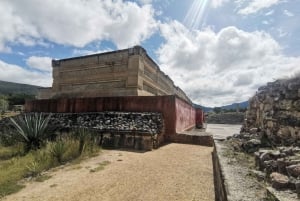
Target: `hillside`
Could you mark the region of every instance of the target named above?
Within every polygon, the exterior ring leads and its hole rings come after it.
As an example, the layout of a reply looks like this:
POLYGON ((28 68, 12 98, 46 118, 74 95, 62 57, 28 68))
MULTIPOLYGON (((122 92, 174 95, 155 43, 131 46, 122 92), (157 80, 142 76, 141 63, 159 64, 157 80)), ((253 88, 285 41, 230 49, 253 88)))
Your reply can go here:
POLYGON ((0 95, 5 95, 20 94, 24 94, 37 95, 38 90, 39 86, 30 85, 24 84, 15 83, 3 81, 0 81, 0 95))
MULTIPOLYGON (((230 104, 232 105, 227 105, 219 107, 220 108, 227 110, 236 109, 238 106, 241 109, 247 108, 248 106, 248 101, 243 101, 245 102, 236 103, 230 104)), ((204 112, 208 112, 213 110, 215 108, 211 107, 207 107, 195 104, 193 105, 197 108, 202 108, 204 112)))

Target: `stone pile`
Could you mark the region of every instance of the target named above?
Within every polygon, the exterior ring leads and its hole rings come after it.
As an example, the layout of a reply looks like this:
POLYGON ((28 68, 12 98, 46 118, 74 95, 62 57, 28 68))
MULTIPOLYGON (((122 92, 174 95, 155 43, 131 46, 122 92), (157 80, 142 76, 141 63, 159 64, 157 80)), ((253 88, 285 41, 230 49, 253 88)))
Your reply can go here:
POLYGON ((295 190, 300 195, 300 147, 279 147, 278 149, 274 150, 263 149, 259 149, 259 151, 255 152, 255 161, 256 165, 259 169, 259 170, 264 172, 266 176, 265 179, 269 181, 272 185, 272 187, 278 190, 287 189, 295 190))
MULTIPOLYGON (((114 132, 133 132, 140 133, 157 134, 161 133, 162 126, 163 124, 162 119, 162 115, 159 113, 145 113, 123 112, 99 112, 95 113, 57 113, 51 114, 51 118, 49 122, 50 127, 54 127, 59 130, 62 129, 67 129, 79 127, 84 127, 93 129, 101 131, 114 132)), ((50 115, 45 113, 45 116, 50 115)))
POLYGON ((272 144, 276 146, 281 145, 300 145, 300 77, 287 80, 278 80, 274 82, 268 83, 267 86, 260 87, 257 92, 256 95, 249 100, 249 105, 248 109, 246 113, 246 120, 244 125, 243 130, 247 132, 252 128, 258 128, 265 133, 268 138, 272 144))

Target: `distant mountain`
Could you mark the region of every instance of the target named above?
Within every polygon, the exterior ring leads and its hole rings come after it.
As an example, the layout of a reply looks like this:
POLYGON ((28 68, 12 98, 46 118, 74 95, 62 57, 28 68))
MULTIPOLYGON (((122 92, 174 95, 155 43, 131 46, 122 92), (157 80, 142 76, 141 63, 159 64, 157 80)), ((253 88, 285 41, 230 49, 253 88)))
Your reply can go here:
MULTIPOLYGON (((236 103, 230 104, 232 105, 227 105, 219 107, 220 108, 227 110, 236 109, 238 106, 241 109, 243 109, 248 107, 248 101, 243 101, 245 102, 236 103)), ((215 108, 213 107, 207 107, 196 104, 194 104, 194 107, 199 108, 200 108, 205 112, 209 112, 213 110, 215 108)))
POLYGON ((24 84, 14 83, 12 82, 0 81, 0 95, 7 95, 20 94, 37 95, 38 90, 39 86, 30 85, 24 84))
POLYGON ((248 106, 248 101, 243 101, 245 102, 235 103, 234 103, 230 105, 223 106, 220 108, 228 110, 231 109, 236 109, 238 106, 241 110, 243 108, 247 108, 248 106))

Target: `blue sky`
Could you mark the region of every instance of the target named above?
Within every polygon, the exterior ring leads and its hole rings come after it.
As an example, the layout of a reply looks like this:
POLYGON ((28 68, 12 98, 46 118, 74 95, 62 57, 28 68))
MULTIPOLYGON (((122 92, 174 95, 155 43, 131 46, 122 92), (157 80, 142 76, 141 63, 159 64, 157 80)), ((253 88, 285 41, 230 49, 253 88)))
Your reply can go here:
POLYGON ((276 79, 285 79, 290 77, 299 76, 300 68, 300 11, 299 6, 300 0, 147 0, 137 0, 133 1, 117 0, 2 0, 0 4, 0 80, 44 86, 52 86, 51 58, 58 59, 126 48, 136 45, 142 45, 153 59, 158 63, 162 70, 172 78, 176 85, 183 89, 194 102, 208 106, 218 106, 246 100, 254 94, 258 87, 276 79))

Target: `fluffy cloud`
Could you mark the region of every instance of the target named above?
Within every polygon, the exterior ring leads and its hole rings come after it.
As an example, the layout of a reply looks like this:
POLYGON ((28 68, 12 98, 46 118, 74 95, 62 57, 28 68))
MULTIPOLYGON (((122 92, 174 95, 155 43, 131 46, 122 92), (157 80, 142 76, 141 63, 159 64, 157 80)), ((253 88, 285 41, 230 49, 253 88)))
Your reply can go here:
POLYGON ((47 72, 31 71, 29 70, 16 65, 9 64, 0 60, 0 80, 12 82, 28 84, 47 87, 51 86, 52 82, 52 77, 51 73, 47 72))
POLYGON ((229 1, 227 0, 212 0, 211 2, 211 6, 214 8, 220 7, 225 3, 229 1))
POLYGON ((209 29, 201 31, 188 31, 180 22, 174 21, 168 24, 162 24, 160 29, 165 41, 157 51, 158 59, 163 71, 167 73, 174 81, 179 86, 196 102, 209 106, 215 106, 227 104, 234 102, 244 101, 254 94, 258 87, 270 81, 287 76, 291 76, 295 74, 299 68, 300 62, 300 57, 286 57, 281 52, 281 48, 277 42, 268 34, 262 31, 246 32, 235 27, 227 27, 222 29, 217 33, 209 29))
POLYGON ((44 40, 53 42, 60 44, 82 47, 91 42, 99 40, 110 40, 115 43, 118 48, 122 48, 138 44, 142 41, 150 37, 156 28, 156 22, 154 18, 154 10, 150 4, 140 6, 136 3, 128 1, 116 0, 92 0, 88 1, 76 0, 58 0, 54 2, 50 0, 38 0, 18 1, 2 0, 0 3, 0 9, 1 15, 0 22, 1 26, 0 39, 0 51, 10 51, 10 45, 16 43, 26 45, 34 45, 38 43, 43 43, 44 40))
POLYGON ((30 67, 37 70, 48 72, 52 71, 51 63, 52 59, 53 58, 47 57, 40 57, 36 56, 32 56, 30 57, 26 60, 26 64, 30 67))
POLYGON ((280 0, 252 0, 246 7, 239 10, 238 13, 243 15, 247 15, 256 13, 261 10, 265 8, 268 8, 280 2, 278 1, 280 0))

